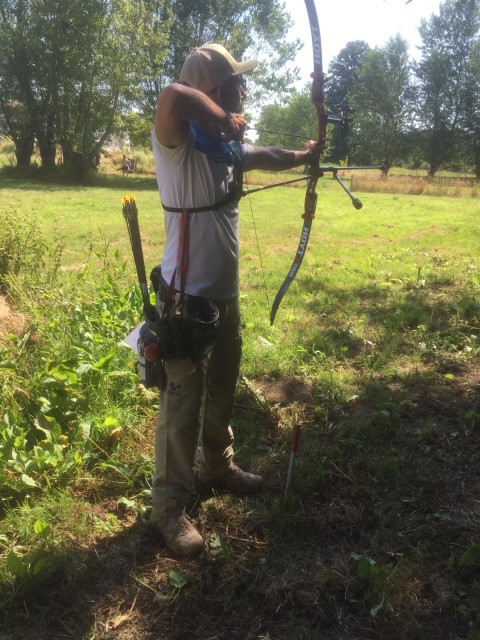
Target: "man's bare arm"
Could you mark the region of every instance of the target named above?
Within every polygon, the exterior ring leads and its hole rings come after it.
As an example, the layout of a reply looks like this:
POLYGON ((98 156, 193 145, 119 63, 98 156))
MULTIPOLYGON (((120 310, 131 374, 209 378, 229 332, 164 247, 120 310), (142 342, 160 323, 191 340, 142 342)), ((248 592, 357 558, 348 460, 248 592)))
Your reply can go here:
POLYGON ((243 130, 244 123, 243 119, 239 119, 237 115, 226 111, 207 95, 195 89, 180 84, 172 83, 162 90, 158 98, 155 119, 155 132, 157 139, 162 145, 172 148, 180 146, 185 140, 188 134, 190 120, 196 121, 213 135, 218 135, 222 132, 233 137, 243 130))
POLYGON ((254 151, 248 166, 248 170, 255 169, 260 169, 274 171, 278 171, 287 170, 299 166, 309 164, 318 159, 320 153, 319 148, 314 141, 308 141, 302 150, 294 151, 285 150, 275 147, 254 147, 254 151))

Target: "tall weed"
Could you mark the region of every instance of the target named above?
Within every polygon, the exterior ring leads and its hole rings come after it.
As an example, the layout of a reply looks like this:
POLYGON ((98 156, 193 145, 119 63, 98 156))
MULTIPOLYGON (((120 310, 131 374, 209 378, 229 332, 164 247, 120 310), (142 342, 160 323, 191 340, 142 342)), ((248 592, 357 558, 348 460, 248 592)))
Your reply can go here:
POLYGON ((125 288, 120 284, 123 266, 118 255, 106 256, 99 253, 95 256, 101 260, 105 269, 97 275, 93 264, 79 274, 60 274, 54 286, 29 284, 28 290, 21 276, 9 278, 10 289, 29 319, 30 329, 23 337, 10 336, 0 371, 0 389, 4 402, 4 411, 0 417, 0 499, 9 504, 40 489, 64 484, 81 473, 97 459, 105 460, 105 446, 109 436, 121 423, 120 416, 131 404, 137 379, 133 366, 133 354, 121 341, 138 322, 140 299, 138 287, 125 288))
POLYGON ((5 279, 10 274, 17 275, 23 268, 36 272, 43 267, 47 252, 47 248, 38 219, 35 215, 31 217, 23 215, 12 209, 8 209, 4 214, 0 231, 0 290, 5 290, 5 279))

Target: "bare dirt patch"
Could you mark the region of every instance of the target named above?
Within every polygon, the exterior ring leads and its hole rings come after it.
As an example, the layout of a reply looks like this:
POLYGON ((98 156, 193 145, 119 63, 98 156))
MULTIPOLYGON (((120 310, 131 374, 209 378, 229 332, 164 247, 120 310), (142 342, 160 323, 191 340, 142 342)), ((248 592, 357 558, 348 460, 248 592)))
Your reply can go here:
POLYGON ((6 297, 0 295, 0 345, 4 345, 7 335, 10 333, 20 334, 25 328, 26 321, 24 317, 18 312, 13 309, 6 297))
POLYGON ((291 404, 295 402, 302 403, 306 403, 311 402, 312 398, 310 389, 304 380, 299 376, 283 376, 277 379, 273 379, 265 377, 260 378, 255 384, 256 388, 266 400, 275 403, 291 404))

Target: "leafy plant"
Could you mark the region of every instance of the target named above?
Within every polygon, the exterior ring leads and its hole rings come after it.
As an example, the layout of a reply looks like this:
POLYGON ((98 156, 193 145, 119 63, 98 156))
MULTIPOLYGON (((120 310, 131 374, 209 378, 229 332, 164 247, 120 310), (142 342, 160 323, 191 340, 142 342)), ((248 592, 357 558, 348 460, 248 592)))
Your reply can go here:
POLYGON ((467 566, 475 564, 480 558, 480 545, 476 541, 472 541, 470 547, 463 553, 458 562, 459 566, 467 566))
POLYGON ((19 211, 8 208, 2 211, 2 223, 0 227, 0 290, 5 288, 5 278, 10 274, 17 274, 26 267, 34 272, 42 267, 47 250, 47 246, 38 217, 34 216, 22 216, 19 211))
POLYGON ((168 575, 168 580, 170 584, 177 594, 189 583, 189 576, 184 572, 171 570, 168 575))
POLYGON ((352 558, 356 561, 357 575, 369 585, 371 599, 376 599, 380 596, 380 601, 375 603, 370 609, 371 616, 374 617, 381 611, 388 612, 391 608, 387 600, 383 591, 383 587, 391 572, 393 565, 380 566, 372 559, 362 554, 352 554, 352 558))
POLYGON ((42 570, 49 556, 50 548, 53 543, 51 526, 46 522, 42 520, 37 520, 34 524, 34 532, 42 544, 33 551, 28 551, 24 553, 26 547, 20 546, 15 546, 11 548, 7 556, 7 566, 10 572, 14 575, 23 576, 29 573, 36 575, 42 570))

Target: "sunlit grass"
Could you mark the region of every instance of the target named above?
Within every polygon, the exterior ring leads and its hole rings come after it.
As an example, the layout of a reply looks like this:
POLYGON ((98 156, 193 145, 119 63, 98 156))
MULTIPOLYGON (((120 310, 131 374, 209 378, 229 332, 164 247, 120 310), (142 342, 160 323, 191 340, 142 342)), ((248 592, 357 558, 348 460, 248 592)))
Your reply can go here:
MULTIPOLYGON (((268 485, 260 496, 194 495, 193 518, 208 542, 223 539, 221 553, 197 561, 171 557, 163 542, 142 524, 149 508, 157 392, 139 387, 134 355, 121 340, 142 319, 141 302, 120 200, 127 192, 135 194, 148 270, 161 259, 164 234, 158 194, 153 177, 98 175, 94 187, 1 178, 2 203, 21 220, 38 220, 48 243, 65 245, 58 273, 44 273, 39 262, 8 281, 8 303, 24 314, 26 331, 1 333, 0 428, 2 450, 0 496, 5 517, 0 524, 0 608, 11 637, 39 637, 61 617, 60 635, 101 637, 116 623, 124 637, 146 638, 180 619, 179 629, 192 628, 197 638, 201 610, 202 637, 221 637, 227 615, 229 634, 236 623, 236 638, 260 637, 255 621, 265 616, 275 636, 302 639, 316 636, 324 621, 346 620, 344 638, 357 637, 359 628, 369 637, 401 638, 422 636, 424 626, 436 638, 445 621, 466 638, 478 618, 477 497, 476 454, 480 421, 477 398, 480 345, 480 263, 478 255, 478 200, 462 197, 356 191, 364 206, 359 212, 331 177, 319 179, 317 212, 304 262, 270 326, 269 309, 297 251, 302 221, 304 189, 281 188, 258 193, 240 202, 241 253, 240 268, 244 353, 233 418, 238 463, 265 476, 268 485), (283 499, 292 428, 301 423, 301 437, 291 494, 283 499), (172 568, 188 576, 186 589, 173 592, 169 577, 172 568), (470 548, 470 566, 462 567, 459 559, 470 548), (86 585, 90 610, 84 612, 86 585)), ((257 174, 251 182, 259 184, 276 177, 257 174)))

